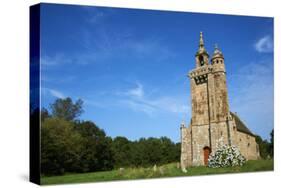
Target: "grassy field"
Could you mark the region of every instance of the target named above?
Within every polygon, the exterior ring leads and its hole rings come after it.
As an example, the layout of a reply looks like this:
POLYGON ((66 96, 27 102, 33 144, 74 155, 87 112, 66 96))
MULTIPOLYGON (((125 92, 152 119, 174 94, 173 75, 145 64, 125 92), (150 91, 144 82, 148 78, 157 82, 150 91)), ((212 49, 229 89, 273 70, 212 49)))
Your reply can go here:
POLYGON ((211 174, 234 173, 246 172, 265 171, 269 171, 273 170, 273 160, 258 160, 256 161, 248 161, 244 166, 240 167, 217 168, 217 169, 205 167, 205 166, 196 167, 188 168, 186 173, 184 173, 178 168, 176 163, 172 163, 158 167, 156 171, 152 167, 148 168, 126 168, 122 171, 118 170, 107 171, 103 172, 84 173, 76 174, 70 174, 61 176, 41 177, 41 181, 42 185, 53 184, 78 183, 87 182, 112 181, 110 180, 129 180, 133 179, 156 178, 166 177, 185 176, 204 175, 211 174))

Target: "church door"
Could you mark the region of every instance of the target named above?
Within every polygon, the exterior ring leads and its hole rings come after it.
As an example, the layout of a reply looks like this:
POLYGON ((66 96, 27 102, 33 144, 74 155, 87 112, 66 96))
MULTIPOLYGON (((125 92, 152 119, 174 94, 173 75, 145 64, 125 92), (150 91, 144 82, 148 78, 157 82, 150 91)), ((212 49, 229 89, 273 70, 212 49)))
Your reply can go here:
POLYGON ((209 147, 205 147, 203 148, 204 154, 204 165, 208 165, 208 159, 211 152, 211 151, 209 147))

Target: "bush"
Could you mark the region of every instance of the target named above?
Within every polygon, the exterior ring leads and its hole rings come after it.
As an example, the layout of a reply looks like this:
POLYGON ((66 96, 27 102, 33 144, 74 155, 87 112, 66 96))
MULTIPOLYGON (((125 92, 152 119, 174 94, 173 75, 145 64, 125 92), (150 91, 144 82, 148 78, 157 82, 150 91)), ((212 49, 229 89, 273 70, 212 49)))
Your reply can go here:
POLYGON ((217 150, 209 156, 208 162, 208 166, 212 168, 226 167, 231 166, 242 166, 244 165, 246 161, 245 157, 243 157, 237 147, 233 146, 225 145, 221 145, 223 146, 219 146, 217 150))

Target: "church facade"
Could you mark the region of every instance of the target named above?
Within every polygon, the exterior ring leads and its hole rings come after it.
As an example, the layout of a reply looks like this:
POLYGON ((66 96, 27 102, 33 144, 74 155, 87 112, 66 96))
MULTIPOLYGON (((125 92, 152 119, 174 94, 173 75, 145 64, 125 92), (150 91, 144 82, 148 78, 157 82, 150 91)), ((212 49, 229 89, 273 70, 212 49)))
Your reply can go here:
POLYGON ((255 136, 240 119, 236 113, 232 113, 229 107, 225 65, 223 53, 216 46, 209 63, 209 55, 204 46, 203 35, 201 31, 200 35, 199 48, 195 56, 196 68, 190 71, 188 74, 191 86, 191 93, 192 115, 190 123, 188 127, 183 123, 181 125, 181 167, 183 168, 193 166, 207 165, 210 153, 215 152, 217 144, 224 144, 236 146, 247 160, 254 160, 259 158, 259 149, 255 140, 255 136))

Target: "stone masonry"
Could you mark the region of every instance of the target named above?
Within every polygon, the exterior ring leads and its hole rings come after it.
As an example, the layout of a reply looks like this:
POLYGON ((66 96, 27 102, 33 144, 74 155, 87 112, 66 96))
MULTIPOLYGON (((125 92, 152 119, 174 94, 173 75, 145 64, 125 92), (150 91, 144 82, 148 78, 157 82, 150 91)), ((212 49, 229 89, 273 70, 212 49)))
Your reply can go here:
POLYGON ((224 144, 237 146, 242 154, 247 159, 259 159, 259 149, 255 140, 255 136, 240 119, 237 114, 230 112, 229 108, 227 87, 226 82, 226 73, 223 53, 216 47, 209 63, 209 55, 204 46, 203 35, 201 31, 200 35, 199 48, 195 56, 196 64, 196 68, 190 71, 188 75, 191 86, 191 93, 192 115, 190 124, 187 128, 184 123, 181 126, 181 167, 184 168, 191 166, 207 165, 207 161, 210 153, 215 151, 219 141, 224 144))

